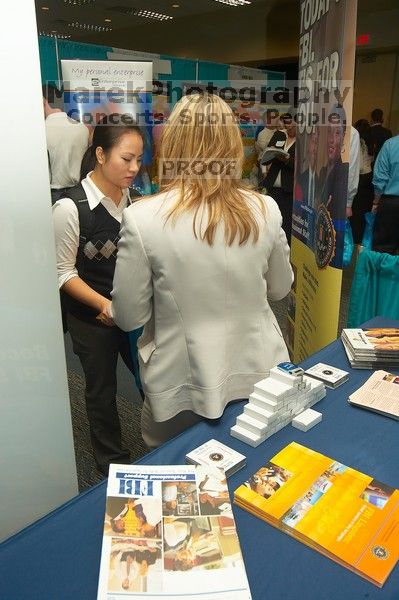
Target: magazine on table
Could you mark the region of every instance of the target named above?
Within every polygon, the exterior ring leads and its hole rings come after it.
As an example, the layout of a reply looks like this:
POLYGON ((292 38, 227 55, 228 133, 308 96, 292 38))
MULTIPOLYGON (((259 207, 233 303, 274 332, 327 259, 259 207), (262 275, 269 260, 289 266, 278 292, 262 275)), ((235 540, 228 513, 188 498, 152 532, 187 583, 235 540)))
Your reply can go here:
POLYGON ((209 600, 250 600, 251 597, 232 512, 224 469, 199 465, 168 466, 110 465, 97 600, 113 600, 117 598, 136 598, 158 600, 162 597, 209 600))
POLYGON ((373 411, 392 418, 399 419, 399 376, 395 375, 383 370, 379 370, 374 372, 372 376, 367 380, 365 384, 349 396, 348 400, 353 405, 373 411))
POLYGON ((399 360, 399 329, 395 328, 360 328, 356 329, 343 329, 342 334, 342 339, 352 351, 355 357, 375 357, 379 359, 395 359, 399 360))
POLYGON ((394 369, 399 367, 399 361, 394 358, 381 358, 374 355, 363 357, 358 358, 346 340, 343 337, 342 340, 343 346, 350 364, 352 368, 359 369, 394 369))
POLYGON ((299 444, 292 442, 257 470, 250 479, 234 491, 235 503, 257 516, 361 576, 381 587, 394 567, 399 557, 398 531, 399 525, 399 491, 365 474, 299 444))

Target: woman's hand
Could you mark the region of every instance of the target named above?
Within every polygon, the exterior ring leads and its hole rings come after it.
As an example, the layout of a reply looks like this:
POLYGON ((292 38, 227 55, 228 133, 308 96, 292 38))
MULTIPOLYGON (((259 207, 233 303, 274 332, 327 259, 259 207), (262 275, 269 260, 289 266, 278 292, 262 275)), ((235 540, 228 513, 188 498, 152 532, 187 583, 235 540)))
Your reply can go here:
POLYGON ((101 323, 107 326, 111 327, 115 325, 114 321, 113 320, 110 315, 111 301, 105 298, 104 299, 104 300, 102 304, 101 303, 101 308, 100 312, 96 317, 101 323))

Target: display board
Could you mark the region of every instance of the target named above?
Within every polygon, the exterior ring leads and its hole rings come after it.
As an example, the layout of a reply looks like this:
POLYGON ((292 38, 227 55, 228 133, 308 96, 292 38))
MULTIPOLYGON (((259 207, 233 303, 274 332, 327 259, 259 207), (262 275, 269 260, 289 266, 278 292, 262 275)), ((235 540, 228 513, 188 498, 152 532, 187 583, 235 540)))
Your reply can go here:
POLYGON ((356 1, 348 0, 322 3, 303 0, 300 6, 300 41, 298 110, 297 114, 298 132, 296 147, 296 172, 295 177, 291 258, 295 275, 294 287, 289 297, 288 320, 288 344, 297 363, 336 338, 338 325, 342 276, 342 260, 348 184, 349 155, 355 49, 356 13, 356 1))

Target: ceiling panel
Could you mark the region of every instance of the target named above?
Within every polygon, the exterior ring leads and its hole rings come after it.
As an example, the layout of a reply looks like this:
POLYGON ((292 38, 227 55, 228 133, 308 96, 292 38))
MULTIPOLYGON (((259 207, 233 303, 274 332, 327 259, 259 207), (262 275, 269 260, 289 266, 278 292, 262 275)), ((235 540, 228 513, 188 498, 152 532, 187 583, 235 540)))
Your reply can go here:
MULTIPOLYGON (((299 29, 299 0, 252 0, 251 4, 235 7, 212 0, 36 0, 38 31, 60 36, 70 36, 72 40, 134 50, 224 62, 247 63, 257 61, 278 60, 279 54, 285 59, 297 57, 299 29), (174 19, 160 21, 133 15, 134 10, 143 9, 171 17, 174 19), (268 27, 268 17, 272 17, 273 24, 282 20, 277 32, 268 27)), ((358 0, 358 15, 392 10, 399 8, 399 0, 358 0)))

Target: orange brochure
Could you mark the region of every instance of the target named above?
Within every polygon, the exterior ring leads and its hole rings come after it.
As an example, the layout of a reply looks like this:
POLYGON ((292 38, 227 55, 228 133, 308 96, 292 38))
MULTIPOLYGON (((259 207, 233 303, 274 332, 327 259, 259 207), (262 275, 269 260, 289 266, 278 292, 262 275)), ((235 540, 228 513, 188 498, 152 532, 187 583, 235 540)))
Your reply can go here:
POLYGON ((234 494, 235 503, 271 524, 381 587, 397 562, 399 555, 399 490, 389 486, 317 452, 292 442, 262 466, 234 494))

